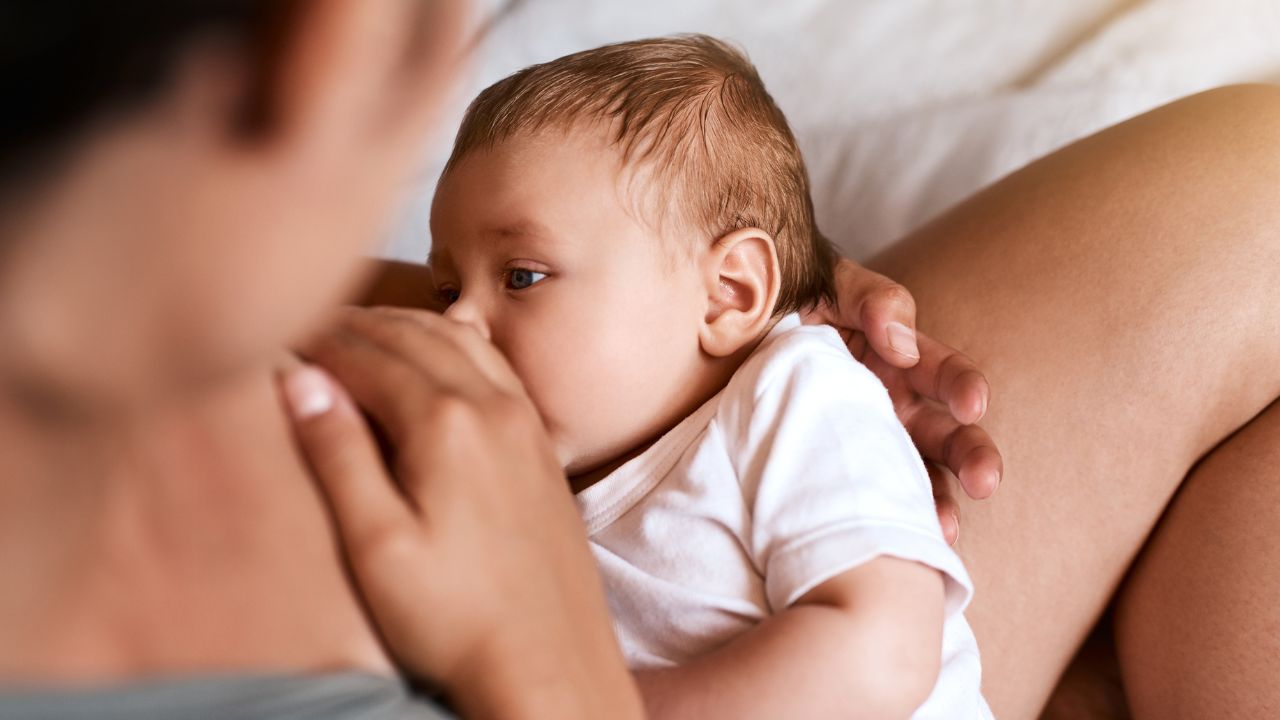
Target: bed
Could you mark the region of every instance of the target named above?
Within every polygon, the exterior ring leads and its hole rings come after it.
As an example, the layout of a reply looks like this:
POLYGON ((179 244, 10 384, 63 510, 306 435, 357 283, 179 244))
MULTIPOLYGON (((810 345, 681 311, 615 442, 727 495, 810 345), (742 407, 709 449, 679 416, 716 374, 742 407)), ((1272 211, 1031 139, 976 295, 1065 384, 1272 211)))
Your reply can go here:
MULTIPOLYGON (((467 100, 488 84, 521 67, 606 42, 679 32, 704 32, 733 40, 748 52, 795 129, 809 166, 820 227, 853 259, 866 257, 964 196, 1058 146, 1173 99, 1214 86, 1240 82, 1280 82, 1280 0, 786 0, 647 0, 638 3, 601 0, 521 0, 496 22, 479 47, 472 72, 444 122, 455 128, 467 100)), ((446 142, 431 148, 403 219, 391 235, 385 255, 422 262, 429 248, 428 211, 434 184, 449 149, 446 142)), ((505 0, 483 0, 481 12, 506 4, 505 0)))

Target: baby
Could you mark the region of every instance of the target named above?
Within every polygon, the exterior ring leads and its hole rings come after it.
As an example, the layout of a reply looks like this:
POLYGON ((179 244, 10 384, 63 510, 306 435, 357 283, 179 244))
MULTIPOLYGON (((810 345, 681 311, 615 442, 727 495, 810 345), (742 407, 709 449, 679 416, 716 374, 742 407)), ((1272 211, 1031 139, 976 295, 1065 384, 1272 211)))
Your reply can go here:
POLYGON ((832 328, 802 325, 798 313, 832 296, 834 253, 815 227, 806 169, 786 121, 744 55, 711 37, 689 36, 605 46, 523 70, 486 89, 470 106, 433 203, 431 268, 448 316, 473 326, 507 355, 540 412, 575 492, 603 578, 622 648, 654 716, 749 718, 882 717, 989 718, 981 692, 977 645, 962 613, 973 590, 961 562, 943 540, 924 467, 877 378, 853 359, 832 328))

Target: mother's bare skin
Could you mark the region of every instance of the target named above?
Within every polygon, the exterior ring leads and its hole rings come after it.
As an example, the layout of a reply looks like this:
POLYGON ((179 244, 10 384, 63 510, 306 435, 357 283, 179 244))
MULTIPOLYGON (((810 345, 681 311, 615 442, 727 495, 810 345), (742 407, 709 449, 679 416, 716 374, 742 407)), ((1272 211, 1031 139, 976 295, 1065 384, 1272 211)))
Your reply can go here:
POLYGON ((1215 90, 1152 112, 1062 150, 991 187, 885 252, 869 265, 904 283, 917 299, 922 329, 952 342, 982 366, 996 391, 985 425, 1000 442, 1006 461, 1005 483, 989 502, 960 501, 966 522, 958 546, 978 588, 969 616, 983 650, 986 694, 999 718, 1033 718, 1102 610, 1117 596, 1116 634, 1126 694, 1136 717, 1261 717, 1280 709, 1279 610, 1272 599, 1280 589, 1275 526, 1280 517, 1280 337, 1280 190, 1280 87, 1254 86, 1215 90), (1141 549, 1137 571, 1125 576, 1141 549))

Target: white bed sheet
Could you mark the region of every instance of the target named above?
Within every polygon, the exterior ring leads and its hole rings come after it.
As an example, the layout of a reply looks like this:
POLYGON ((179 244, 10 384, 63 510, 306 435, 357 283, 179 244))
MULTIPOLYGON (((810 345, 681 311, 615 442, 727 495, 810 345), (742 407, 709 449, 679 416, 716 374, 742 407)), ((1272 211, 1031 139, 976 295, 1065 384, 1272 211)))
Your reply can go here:
MULTIPOLYGON (((523 66, 608 42, 679 32, 705 32, 735 41, 748 52, 794 127, 809 165, 820 227, 854 259, 867 256, 975 190, 1058 146, 1175 98, 1217 85, 1239 82, 1280 82, 1280 0, 644 0, 525 0, 498 22, 479 48, 473 72, 438 136, 451 136, 466 101, 486 85, 523 66)), ((429 250, 428 205, 449 144, 440 142, 431 152, 385 255, 420 262, 429 250)))

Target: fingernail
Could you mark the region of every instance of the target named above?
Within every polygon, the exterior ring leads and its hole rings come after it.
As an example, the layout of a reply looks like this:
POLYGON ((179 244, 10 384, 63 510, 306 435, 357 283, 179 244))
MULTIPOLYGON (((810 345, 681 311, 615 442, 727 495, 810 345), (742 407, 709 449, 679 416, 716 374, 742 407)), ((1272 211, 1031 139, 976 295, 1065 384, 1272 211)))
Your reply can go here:
POLYGON ((324 413, 331 409, 334 401, 332 389, 329 382, 320 370, 312 366, 302 366, 289 372, 284 383, 284 391, 286 399, 295 418, 301 420, 309 419, 324 413))
POLYGON ((887 327, 888 343, 893 350, 906 357, 917 360, 920 356, 914 331, 903 324, 896 322, 890 322, 887 327))

